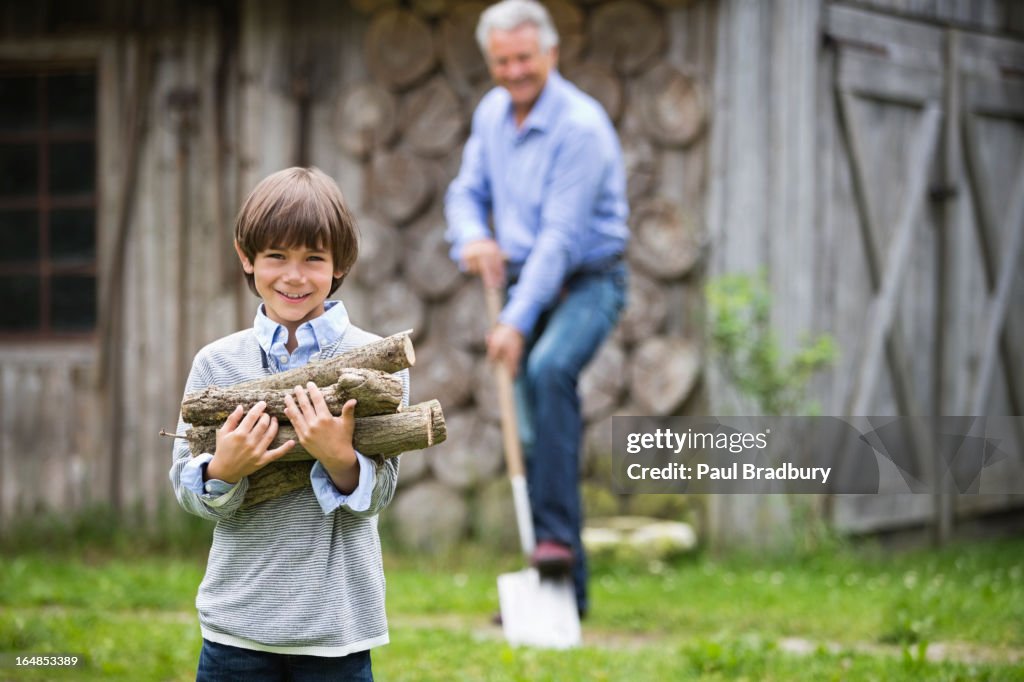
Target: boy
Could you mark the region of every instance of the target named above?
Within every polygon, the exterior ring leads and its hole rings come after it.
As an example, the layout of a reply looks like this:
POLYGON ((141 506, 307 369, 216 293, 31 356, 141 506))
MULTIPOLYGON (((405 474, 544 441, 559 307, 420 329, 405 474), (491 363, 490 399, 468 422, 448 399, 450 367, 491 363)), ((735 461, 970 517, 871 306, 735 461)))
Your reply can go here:
MULTIPOLYGON (((196 600, 203 640, 196 680, 372 680, 369 649, 389 642, 384 605, 385 584, 375 515, 391 501, 397 480, 398 458, 388 459, 379 467, 352 448, 355 400, 347 402, 340 417, 332 417, 318 388, 311 383, 286 397, 286 413, 301 443, 317 460, 311 472, 311 487, 241 510, 249 475, 295 447, 293 440, 269 450, 278 428, 277 420, 265 414, 262 401, 244 413, 240 405, 217 432, 215 452, 191 458, 186 441, 176 439, 170 476, 177 499, 187 511, 217 521, 206 573, 196 600)), ((358 248, 356 226, 334 181, 316 168, 289 168, 263 179, 244 202, 235 225, 235 246, 250 288, 262 299, 253 326, 205 346, 196 356, 184 392, 189 393, 211 385, 225 387, 333 356, 380 338, 351 325, 342 302, 327 301, 355 262, 358 248)), ((403 371, 404 403, 408 403, 408 373, 403 371)), ((179 419, 179 434, 188 426, 179 419)))

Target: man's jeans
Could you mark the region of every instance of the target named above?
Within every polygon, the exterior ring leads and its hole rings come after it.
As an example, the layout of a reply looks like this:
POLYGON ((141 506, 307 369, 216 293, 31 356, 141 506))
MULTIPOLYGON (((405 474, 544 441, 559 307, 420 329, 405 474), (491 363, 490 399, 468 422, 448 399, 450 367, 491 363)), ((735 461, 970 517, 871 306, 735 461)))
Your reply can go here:
POLYGON ((340 657, 322 657, 273 653, 251 650, 213 642, 204 639, 197 671, 196 682, 274 682, 325 682, 339 680, 350 682, 372 682, 371 656, 367 650, 340 657))
POLYGON ((555 306, 541 317, 532 335, 526 342, 523 363, 516 382, 516 396, 521 437, 527 460, 527 478, 537 541, 552 540, 572 547, 575 557, 573 576, 580 612, 587 611, 587 567, 581 541, 582 513, 579 486, 579 463, 583 425, 577 383, 581 373, 615 325, 625 304, 627 277, 626 265, 621 261, 602 272, 573 275, 568 281, 562 297, 555 306))

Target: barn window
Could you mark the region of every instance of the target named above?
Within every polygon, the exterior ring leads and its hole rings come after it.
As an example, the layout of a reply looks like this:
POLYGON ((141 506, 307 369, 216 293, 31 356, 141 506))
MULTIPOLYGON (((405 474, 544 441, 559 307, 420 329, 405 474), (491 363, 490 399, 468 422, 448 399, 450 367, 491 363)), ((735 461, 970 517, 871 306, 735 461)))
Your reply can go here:
POLYGON ((75 68, 41 68, 32 70, 0 70, 0 196, 0 336, 7 338, 52 338, 88 335, 95 329, 97 313, 96 254, 96 79, 94 71, 75 68))

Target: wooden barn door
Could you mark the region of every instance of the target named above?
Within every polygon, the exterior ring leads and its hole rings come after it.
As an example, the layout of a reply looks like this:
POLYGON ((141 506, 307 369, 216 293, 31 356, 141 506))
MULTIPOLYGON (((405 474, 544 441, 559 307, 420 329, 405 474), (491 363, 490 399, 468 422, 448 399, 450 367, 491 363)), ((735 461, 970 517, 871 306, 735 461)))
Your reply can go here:
MULTIPOLYGON (((1024 228, 1024 100, 1022 96, 1024 44, 833 4, 827 9, 824 24, 826 42, 823 79, 823 214, 830 267, 829 296, 834 304, 833 328, 844 353, 833 396, 834 409, 848 415, 920 415, 1021 414, 1024 279, 1021 275, 1021 241, 1024 228)), ((839 527, 854 530, 877 530, 929 522, 944 538, 957 516, 1011 504, 1010 498, 894 494, 834 499, 833 519, 839 527)), ((904 438, 922 474, 940 466, 928 429, 908 428, 904 438)))

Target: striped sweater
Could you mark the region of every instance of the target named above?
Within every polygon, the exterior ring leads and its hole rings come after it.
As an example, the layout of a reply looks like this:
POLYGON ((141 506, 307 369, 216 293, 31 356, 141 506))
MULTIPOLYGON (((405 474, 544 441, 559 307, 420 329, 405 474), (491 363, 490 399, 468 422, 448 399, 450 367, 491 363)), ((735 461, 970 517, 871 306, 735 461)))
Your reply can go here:
MULTIPOLYGON (((388 632, 385 611, 385 586, 376 516, 392 499, 397 480, 399 457, 386 460, 369 476, 361 476, 360 487, 368 480, 372 488, 368 508, 358 512, 344 504, 326 515, 310 486, 242 510, 248 479, 211 503, 210 496, 198 494, 182 483, 182 473, 191 458, 186 440, 175 440, 170 476, 178 501, 185 510, 216 522, 205 576, 200 586, 196 601, 203 638, 223 644, 280 653, 326 656, 342 656, 388 643, 388 632)), ((225 387, 273 373, 265 364, 254 330, 249 328, 216 341, 202 349, 195 358, 184 392, 189 393, 213 385, 225 387)), ((320 351, 324 360, 380 338, 349 324, 338 340, 320 351)), ((408 372, 403 370, 404 404, 408 402, 408 372)), ((178 433, 189 427, 179 418, 178 433)))

